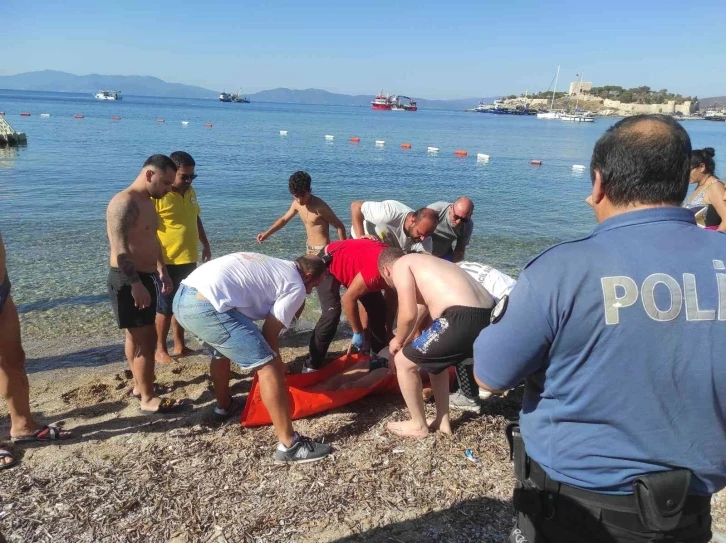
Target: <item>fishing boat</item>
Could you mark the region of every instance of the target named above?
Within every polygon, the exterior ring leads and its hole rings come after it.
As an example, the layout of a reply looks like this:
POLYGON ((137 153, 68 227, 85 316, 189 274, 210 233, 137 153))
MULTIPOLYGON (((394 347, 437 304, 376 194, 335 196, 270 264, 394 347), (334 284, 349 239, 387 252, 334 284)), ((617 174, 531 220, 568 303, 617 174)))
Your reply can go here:
POLYGON ((417 102, 408 96, 396 95, 391 100, 391 110, 410 111, 417 111, 417 102), (402 99, 408 100, 408 103, 402 103, 401 100, 402 99))
POLYGON ((541 111, 537 113, 537 119, 560 119, 564 111, 560 110, 555 110, 554 107, 556 92, 560 69, 560 66, 558 66, 555 78, 550 108, 549 110, 541 111))
POLYGON ((703 115, 703 120, 722 122, 726 121, 726 116, 723 112, 719 112, 714 110, 709 110, 703 115))
POLYGON ((122 100, 122 97, 120 91, 106 90, 101 90, 93 96, 99 100, 104 100, 117 101, 122 100))
POLYGON ((250 103, 249 99, 243 96, 241 88, 238 93, 228 93, 224 92, 220 93, 219 97, 219 101, 229 103, 250 103))
POLYGON ((382 89, 381 92, 375 96, 374 100, 371 103, 371 108, 374 110, 392 110, 391 102, 391 98, 388 94, 384 95, 382 89))

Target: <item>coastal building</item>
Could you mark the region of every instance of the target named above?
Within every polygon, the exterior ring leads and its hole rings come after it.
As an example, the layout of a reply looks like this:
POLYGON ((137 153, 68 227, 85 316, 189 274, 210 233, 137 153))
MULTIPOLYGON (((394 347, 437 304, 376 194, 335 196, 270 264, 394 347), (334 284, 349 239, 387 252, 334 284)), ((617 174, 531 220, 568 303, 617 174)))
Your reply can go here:
POLYGON ((588 94, 591 92, 593 86, 591 82, 578 81, 570 82, 569 89, 569 96, 578 96, 588 94))

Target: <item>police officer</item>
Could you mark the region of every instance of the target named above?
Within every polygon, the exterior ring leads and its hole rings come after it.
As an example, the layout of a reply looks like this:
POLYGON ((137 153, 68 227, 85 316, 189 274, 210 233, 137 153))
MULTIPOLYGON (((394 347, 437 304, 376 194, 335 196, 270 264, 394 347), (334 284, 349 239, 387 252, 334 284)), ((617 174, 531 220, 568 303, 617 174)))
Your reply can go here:
POLYGON ((527 379, 519 427, 509 427, 517 481, 513 502, 519 516, 510 541, 539 543, 675 541, 693 543, 711 540, 710 495, 726 487, 726 236, 697 228, 692 212, 679 207, 687 194, 691 145, 686 131, 669 116, 634 116, 616 123, 597 141, 591 161, 592 201, 598 225, 587 237, 550 248, 526 266, 510 296, 502 299, 492 313, 492 325, 483 330, 475 345, 475 374, 481 387, 502 392, 527 379))

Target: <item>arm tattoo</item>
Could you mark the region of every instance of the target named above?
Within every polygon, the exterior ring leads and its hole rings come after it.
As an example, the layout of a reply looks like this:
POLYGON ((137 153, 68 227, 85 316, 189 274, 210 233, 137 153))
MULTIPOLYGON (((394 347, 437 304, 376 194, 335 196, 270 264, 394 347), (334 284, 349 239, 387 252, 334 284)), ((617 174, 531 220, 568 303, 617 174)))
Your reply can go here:
POLYGON ((109 216, 110 228, 113 237, 112 250, 116 252, 117 264, 122 274, 128 278, 132 284, 140 281, 136 268, 129 253, 128 242, 128 236, 129 232, 136 222, 139 216, 139 208, 137 203, 131 199, 117 203, 110 211, 109 216))

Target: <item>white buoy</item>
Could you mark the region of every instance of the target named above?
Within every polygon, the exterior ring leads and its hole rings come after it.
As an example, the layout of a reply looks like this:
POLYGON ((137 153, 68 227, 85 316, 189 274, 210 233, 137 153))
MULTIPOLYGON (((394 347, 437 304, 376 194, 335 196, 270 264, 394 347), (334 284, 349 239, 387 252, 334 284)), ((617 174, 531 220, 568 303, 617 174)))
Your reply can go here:
POLYGON ((51 115, 47 113, 42 113, 41 112, 40 117, 47 118, 51 117, 51 115))
POLYGON ((383 140, 375 140, 375 145, 378 146, 383 146, 385 145, 385 141, 383 140))
POLYGON ((288 131, 286 130, 280 130, 279 132, 281 136, 286 136, 288 135, 288 131))
POLYGON ((572 166, 572 170, 581 171, 586 169, 586 166, 582 165, 578 165, 576 164, 572 166))
POLYGON ((490 158, 490 155, 489 155, 482 153, 477 153, 477 161, 488 162, 490 158))
POLYGON ((326 141, 330 141, 334 140, 334 136, 332 135, 325 135, 325 139, 326 141))
POLYGON ((431 153, 436 153, 440 150, 438 149, 440 148, 434 147, 429 146, 428 148, 427 146, 427 151, 431 153))
POLYGON ((181 124, 185 126, 189 124, 189 121, 181 121, 181 124))

